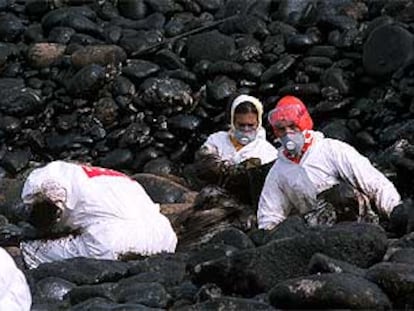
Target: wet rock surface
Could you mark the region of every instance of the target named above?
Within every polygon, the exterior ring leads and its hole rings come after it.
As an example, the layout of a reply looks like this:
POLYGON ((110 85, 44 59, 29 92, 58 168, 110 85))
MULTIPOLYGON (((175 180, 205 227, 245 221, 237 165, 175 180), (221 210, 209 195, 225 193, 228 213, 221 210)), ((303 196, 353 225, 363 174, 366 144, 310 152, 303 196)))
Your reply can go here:
MULTIPOLYGON (((31 169, 54 159, 75 160, 122 170, 140 180, 153 198, 161 203, 195 203, 195 218, 173 218, 183 238, 176 254, 141 258, 125 258, 121 261, 101 261, 79 258, 43 265, 27 274, 34 298, 33 310, 176 310, 247 309, 270 310, 281 307, 298 308, 311 305, 315 308, 413 308, 412 262, 413 234, 403 230, 391 241, 380 227, 369 225, 337 225, 331 228, 308 228, 299 218, 290 218, 272 233, 254 229, 254 212, 241 206, 221 192, 202 193, 195 199, 190 185, 183 182, 185 167, 194 160, 194 152, 211 132, 225 128, 227 104, 236 92, 251 94, 263 100, 266 115, 280 96, 287 94, 299 95, 308 106, 317 128, 329 136, 349 142, 370 159, 394 182, 405 200, 413 196, 414 146, 414 7, 410 0, 392 1, 350 0, 333 1, 289 0, 164 0, 96 1, 19 0, 0 2, 0 206, 2 238, 21 235, 36 237, 36 232, 26 223, 19 222, 13 210, 18 209, 22 181, 31 169), (316 283, 324 285, 310 296, 301 284, 316 283), (195 236, 184 231, 196 226, 205 236, 195 236), (371 290, 371 295, 348 284, 371 290), (344 287, 343 297, 335 290, 344 287)), ((396 222, 402 224, 407 211, 396 222)), ((269 141, 274 138, 267 127, 269 141)))
POLYGON ((269 294, 270 301, 272 305, 278 308, 319 308, 324 309, 329 308, 333 305, 342 309, 386 309, 390 308, 390 301, 383 291, 376 285, 365 279, 344 273, 336 274, 328 274, 317 275, 285 281, 280 283, 273 288, 269 294))

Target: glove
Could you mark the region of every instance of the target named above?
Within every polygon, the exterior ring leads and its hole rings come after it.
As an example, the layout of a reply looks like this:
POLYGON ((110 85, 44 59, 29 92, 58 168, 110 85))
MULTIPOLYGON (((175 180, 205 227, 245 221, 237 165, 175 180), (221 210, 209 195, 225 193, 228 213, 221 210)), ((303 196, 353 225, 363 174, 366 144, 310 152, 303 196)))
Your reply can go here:
POLYGON ((190 184, 194 187, 200 189, 209 184, 220 185, 223 174, 228 168, 230 166, 228 162, 220 160, 216 154, 206 152, 201 149, 196 155, 194 163, 189 165, 185 168, 184 173, 190 184))
POLYGON ((393 233, 399 237, 408 233, 414 231, 414 203, 412 199, 406 199, 400 204, 395 207, 391 213, 387 230, 393 233))
POLYGON ((24 235, 24 230, 21 228, 13 224, 10 224, 10 223, 0 227, 0 246, 3 247, 14 246, 18 246, 24 235))
POLYGON ((257 158, 250 158, 238 164, 232 165, 225 167, 221 173, 219 185, 226 189, 229 193, 234 195, 239 198, 241 202, 249 204, 252 203, 252 194, 250 180, 249 176, 251 172, 257 170, 261 165, 261 160, 257 158))

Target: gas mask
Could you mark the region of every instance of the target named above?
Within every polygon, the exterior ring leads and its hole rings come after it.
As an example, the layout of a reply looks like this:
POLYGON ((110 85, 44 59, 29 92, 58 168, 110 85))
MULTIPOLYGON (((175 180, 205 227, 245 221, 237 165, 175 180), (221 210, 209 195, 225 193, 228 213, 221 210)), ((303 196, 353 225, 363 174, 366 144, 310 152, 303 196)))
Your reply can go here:
POLYGON ((305 139, 303 133, 301 132, 290 132, 292 133, 287 133, 282 137, 280 139, 281 142, 284 147, 291 155, 296 156, 300 155, 302 151, 302 149, 305 143, 305 139))
POLYGON ((233 132, 233 134, 235 138, 239 143, 243 145, 247 145, 248 144, 256 139, 257 133, 256 129, 250 128, 246 129, 245 128, 241 129, 235 129, 233 132))

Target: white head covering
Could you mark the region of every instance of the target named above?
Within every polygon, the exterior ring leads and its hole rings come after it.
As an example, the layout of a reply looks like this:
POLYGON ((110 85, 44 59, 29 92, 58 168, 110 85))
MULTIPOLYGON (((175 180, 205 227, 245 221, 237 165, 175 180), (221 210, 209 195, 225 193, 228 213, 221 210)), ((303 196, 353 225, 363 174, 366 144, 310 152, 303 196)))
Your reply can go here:
POLYGON ((47 175, 51 173, 43 168, 37 168, 30 173, 23 186, 22 193, 22 199, 24 203, 29 204, 33 204, 37 200, 45 197, 52 201, 59 208, 63 210, 67 200, 67 189, 52 177, 47 175))
POLYGON ((263 106, 261 102, 255 97, 248 95, 240 95, 234 99, 231 106, 231 129, 235 131, 234 120, 234 114, 236 107, 240 104, 244 102, 249 102, 253 104, 257 110, 258 114, 258 130, 261 128, 262 124, 263 106))

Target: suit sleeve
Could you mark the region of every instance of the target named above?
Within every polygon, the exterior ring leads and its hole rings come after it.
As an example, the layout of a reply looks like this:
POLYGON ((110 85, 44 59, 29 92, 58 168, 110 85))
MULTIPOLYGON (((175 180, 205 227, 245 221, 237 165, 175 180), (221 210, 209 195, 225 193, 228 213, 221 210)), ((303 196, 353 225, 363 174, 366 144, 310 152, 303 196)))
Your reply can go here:
POLYGON ((288 208, 289 203, 286 197, 282 192, 278 184, 277 177, 277 172, 274 165, 266 178, 259 200, 257 216, 258 226, 259 229, 271 229, 276 226, 286 218, 286 212, 288 208))
POLYGON ((330 145, 331 163, 337 171, 340 178, 346 181, 354 187, 360 190, 373 200, 380 212, 388 216, 390 215, 395 206, 401 203, 401 197, 394 185, 388 178, 372 165, 372 163, 367 158, 362 155, 353 147, 343 142, 335 140, 329 140, 330 145))

